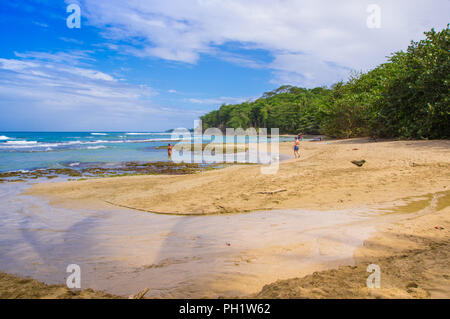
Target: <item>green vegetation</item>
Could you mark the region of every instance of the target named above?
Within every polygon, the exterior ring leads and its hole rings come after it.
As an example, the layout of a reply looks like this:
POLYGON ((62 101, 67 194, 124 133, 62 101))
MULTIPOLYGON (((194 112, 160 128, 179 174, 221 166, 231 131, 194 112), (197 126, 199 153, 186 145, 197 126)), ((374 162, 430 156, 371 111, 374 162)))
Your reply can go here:
POLYGON ((241 128, 246 129, 250 127, 261 128, 270 128, 274 127, 279 128, 281 133, 295 133, 302 130, 308 133, 319 133, 321 116, 325 111, 331 96, 331 90, 324 88, 307 89, 290 86, 283 86, 274 91, 265 93, 262 97, 253 102, 247 102, 236 105, 222 105, 219 110, 211 112, 201 117, 204 129, 215 127, 222 129, 229 128, 241 128))
POLYGON ((204 129, 215 127, 223 130, 228 127, 233 128, 279 128, 281 134, 295 134, 301 131, 308 134, 322 134, 334 137, 345 138, 364 136, 377 137, 420 138, 450 138, 450 103, 449 96, 450 74, 450 30, 448 26, 440 32, 433 30, 425 33, 426 39, 412 43, 405 52, 401 51, 391 55, 387 62, 366 73, 353 74, 347 82, 339 82, 330 89, 324 87, 307 89, 290 86, 283 86, 274 91, 266 93, 260 98, 254 101, 235 105, 222 105, 219 110, 213 111, 201 117, 204 129))

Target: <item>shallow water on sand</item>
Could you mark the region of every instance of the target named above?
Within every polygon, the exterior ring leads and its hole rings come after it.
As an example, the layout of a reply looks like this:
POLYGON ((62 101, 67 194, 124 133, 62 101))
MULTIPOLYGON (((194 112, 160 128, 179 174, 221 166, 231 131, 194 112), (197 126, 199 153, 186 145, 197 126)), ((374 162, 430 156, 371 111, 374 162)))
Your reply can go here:
POLYGON ((70 264, 80 264, 82 288, 100 289, 111 293, 128 296, 148 287, 147 297, 173 297, 184 298, 230 296, 241 296, 259 291, 263 285, 276 280, 302 276, 311 272, 351 262, 353 253, 374 230, 376 225, 384 219, 379 216, 386 216, 387 209, 365 209, 338 211, 277 211, 232 215, 200 216, 180 216, 158 215, 119 208, 114 208, 97 211, 83 211, 49 206, 45 200, 19 194, 30 185, 25 183, 0 184, 0 271, 21 275, 27 275, 47 283, 64 284, 67 276, 66 267, 70 264))

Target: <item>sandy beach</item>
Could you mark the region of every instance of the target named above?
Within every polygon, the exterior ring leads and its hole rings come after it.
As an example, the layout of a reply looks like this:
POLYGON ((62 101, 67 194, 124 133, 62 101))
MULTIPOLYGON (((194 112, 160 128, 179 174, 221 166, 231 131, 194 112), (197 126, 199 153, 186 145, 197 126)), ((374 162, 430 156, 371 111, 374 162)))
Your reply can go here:
MULTIPOLYGON (((179 297, 184 293, 186 297, 248 296, 262 298, 444 298, 450 297, 448 272, 450 244, 449 228, 450 141, 391 141, 371 142, 366 139, 355 139, 318 142, 301 142, 301 160, 291 159, 281 163, 276 175, 261 175, 260 165, 236 165, 222 169, 181 176, 136 176, 65 182, 38 183, 24 193, 47 200, 55 207, 98 210, 114 208, 131 208, 139 214, 157 213, 174 216, 199 215, 195 218, 214 218, 203 224, 193 220, 179 224, 183 231, 166 238, 167 251, 181 253, 174 248, 180 243, 176 237, 187 236, 189 232, 199 232, 198 227, 206 227, 224 247, 208 244, 199 250, 191 248, 193 261, 166 258, 146 268, 145 278, 153 278, 159 270, 163 279, 165 266, 194 269, 212 276, 208 279, 195 285, 175 287, 169 294, 148 293, 147 297, 179 297), (367 264, 377 264, 381 267, 382 277, 381 289, 366 289, 367 264), (216 258, 213 268, 195 268, 212 258, 216 258), (232 242, 232 254, 223 243, 228 237, 232 242), (365 165, 359 167, 350 162, 365 160, 365 165), (228 226, 224 228, 221 218, 226 218, 228 226), (258 217, 255 211, 267 212, 258 217)), ((12 292, 31 282, 3 275, 0 284, 10 287, 9 297, 20 296, 12 292)), ((55 297, 54 292, 36 284, 45 293, 28 295, 30 297, 55 297)), ((279 150, 283 154, 291 155, 291 143, 282 143, 279 150)), ((135 283, 136 293, 146 287, 135 283)), ((68 298, 65 291, 56 297, 68 298)), ((97 297, 89 292, 86 297, 97 297)))
MULTIPOLYGON (((0 71, 0 299, 88 299, 147 299, 155 311, 178 317, 281 316, 281 311, 299 315, 307 304, 317 311, 317 302, 300 302, 292 299, 389 299, 450 299, 450 26, 448 19, 450 1, 333 1, 142 1, 17 1, 2 2, 3 28, 0 71)), ((331 301, 331 307, 319 308, 336 310, 347 303, 331 301)))
MULTIPOLYGON (((303 142, 301 146, 301 160, 291 159, 281 164, 277 173, 273 175, 261 174, 260 166, 234 166, 221 170, 181 176, 138 176, 60 183, 35 185, 27 194, 49 197, 52 204, 72 205, 115 205, 148 212, 171 214, 212 214, 235 213, 277 209, 342 209, 389 202, 412 196, 417 196, 446 190, 450 183, 450 141, 397 141, 372 143, 365 139, 356 139, 327 142, 303 142), (364 167, 358 167, 350 162, 356 160, 366 160, 364 167)), ((292 143, 282 143, 280 147, 280 153, 292 155, 292 143)))

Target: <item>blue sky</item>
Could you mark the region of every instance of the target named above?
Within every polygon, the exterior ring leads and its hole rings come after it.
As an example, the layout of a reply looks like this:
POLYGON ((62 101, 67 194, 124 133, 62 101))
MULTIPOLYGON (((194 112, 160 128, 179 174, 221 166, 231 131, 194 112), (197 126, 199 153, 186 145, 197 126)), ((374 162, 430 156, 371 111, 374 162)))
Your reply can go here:
POLYGON ((443 0, 419 1, 381 1, 349 0, 345 1, 279 0, 230 0, 106 1, 94 0, 72 1, 23 0, 19 1, 1 1, 0 6, 1 46, 0 53, 0 131, 18 130, 57 131, 132 131, 164 130, 177 127, 192 127, 194 119, 224 103, 235 103, 259 97, 265 92, 286 84, 308 87, 328 86, 340 80, 345 80, 351 70, 368 70, 385 61, 385 57, 391 52, 406 48, 410 40, 420 39, 423 32, 433 27, 441 29, 448 23, 449 1, 443 0), (77 3, 81 9, 81 29, 71 29, 66 26, 67 5, 77 3), (381 9, 381 27, 373 30, 367 27, 367 6, 375 2, 381 9))

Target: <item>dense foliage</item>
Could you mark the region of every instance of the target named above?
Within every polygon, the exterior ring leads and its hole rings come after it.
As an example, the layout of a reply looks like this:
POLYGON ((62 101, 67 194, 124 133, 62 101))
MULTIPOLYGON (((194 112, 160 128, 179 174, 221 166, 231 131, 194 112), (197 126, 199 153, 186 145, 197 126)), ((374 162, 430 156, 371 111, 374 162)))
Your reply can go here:
POLYGON ((225 128, 229 127, 236 128, 263 127, 267 128, 278 127, 281 133, 296 133, 301 132, 315 134, 319 133, 335 137, 355 137, 359 136, 417 138, 450 138, 450 103, 449 99, 450 69, 450 31, 448 27, 440 32, 433 30, 425 33, 426 39, 411 44, 405 52, 401 51, 393 54, 387 62, 366 73, 355 74, 345 83, 341 82, 336 84, 330 89, 324 87, 307 89, 290 86, 283 86, 274 91, 265 93, 262 97, 254 101, 233 105, 222 105, 219 110, 213 111, 201 117, 205 129, 211 127, 225 128))
POLYGON ((330 99, 331 90, 324 88, 306 89, 289 86, 283 86, 274 91, 266 93, 260 98, 252 102, 247 102, 236 105, 222 105, 219 110, 208 113, 202 117, 203 125, 205 129, 211 127, 217 127, 223 129, 227 127, 237 128, 240 127, 246 129, 250 127, 257 127, 269 128, 276 127, 280 129, 280 132, 295 132, 299 130, 303 130, 312 133, 318 133, 320 127, 321 115, 330 99))

